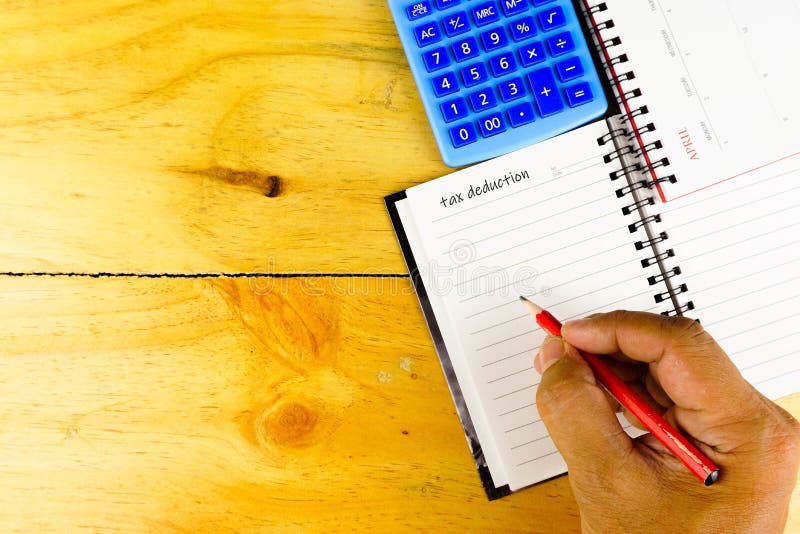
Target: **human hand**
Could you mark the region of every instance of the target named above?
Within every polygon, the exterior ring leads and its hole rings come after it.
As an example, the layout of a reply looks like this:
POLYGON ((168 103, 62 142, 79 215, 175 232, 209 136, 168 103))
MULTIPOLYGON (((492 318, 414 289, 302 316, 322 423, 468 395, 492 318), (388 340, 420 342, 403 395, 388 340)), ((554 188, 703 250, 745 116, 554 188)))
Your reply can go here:
POLYGON ((537 394, 537 409, 568 466, 570 482, 581 513, 582 528, 586 532, 693 532, 742 531, 764 533, 783 531, 800 461, 800 424, 788 413, 764 397, 744 379, 722 349, 698 323, 687 318, 619 311, 565 323, 562 331, 563 339, 548 336, 534 362, 542 377, 537 394), (588 352, 611 355, 610 366, 654 407, 661 407, 663 416, 699 447, 721 470, 719 482, 706 488, 667 448, 649 434, 633 440, 625 433, 615 415, 615 408, 587 365, 574 348, 588 352))

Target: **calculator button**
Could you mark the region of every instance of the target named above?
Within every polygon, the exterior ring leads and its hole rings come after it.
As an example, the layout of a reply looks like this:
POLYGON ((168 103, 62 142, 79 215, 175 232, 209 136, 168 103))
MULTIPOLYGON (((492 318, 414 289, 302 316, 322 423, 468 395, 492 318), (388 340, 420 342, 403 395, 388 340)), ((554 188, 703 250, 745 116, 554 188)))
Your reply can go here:
POLYGON ((406 8, 406 13, 409 20, 413 21, 428 15, 432 12, 431 4, 428 0, 424 0, 426 1, 417 2, 411 5, 406 8))
POLYGON ((470 30, 470 26, 467 14, 465 11, 460 11, 445 17, 442 21, 446 34, 451 37, 461 34, 470 30))
POLYGON ((591 101, 593 100, 593 96, 589 83, 583 82, 565 88, 565 92, 568 105, 571 107, 576 107, 591 101))
POLYGON ((559 5, 543 11, 538 14, 539 20, 542 30, 546 32, 562 26, 566 24, 566 17, 563 10, 559 5))
POLYGON ((462 1, 460 0, 436 0, 436 5, 438 9, 443 10, 453 6, 457 5, 462 1))
POLYGON ((580 77, 584 74, 584 70, 580 58, 576 56, 560 62, 555 65, 559 78, 563 82, 568 82, 580 77))
POLYGON ((509 52, 504 54, 490 58, 489 63, 492 73, 495 78, 500 77, 515 71, 517 66, 512 53, 509 52))
POLYGON ((575 44, 570 33, 568 32, 563 32, 547 39, 547 45, 551 55, 555 57, 573 51, 575 48, 575 44))
POLYGON ((516 43, 522 41, 536 35, 535 23, 533 17, 529 16, 512 22, 508 27, 512 38, 516 43))
POLYGON ((457 42, 452 45, 452 49, 457 62, 462 62, 468 59, 478 56, 479 51, 477 42, 472 36, 457 42))
POLYGON ((459 97, 443 103, 440 106, 444 120, 448 123, 452 122, 456 120, 466 118, 468 114, 468 111, 466 101, 462 98, 459 97))
POLYGON ((546 59, 546 55, 543 44, 539 41, 535 41, 518 49, 518 54, 521 62, 524 67, 528 67, 544 61, 546 59))
POLYGON ((439 97, 445 96, 453 93, 459 90, 458 82, 454 73, 449 72, 433 78, 432 83, 435 95, 439 97))
POLYGON ((515 128, 529 123, 535 121, 535 113, 532 104, 528 102, 524 102, 508 109, 507 113, 510 125, 515 128))
POLYGON ((479 119, 478 123, 482 137, 490 137, 499 134, 506 130, 506 126, 501 113, 498 112, 479 119))
POLYGON ((542 68, 528 74, 528 79, 532 89, 540 114, 545 117, 562 111, 564 107, 554 78, 550 68, 542 68))
POLYGON ((428 72, 433 72, 442 68, 449 66, 451 62, 448 54, 446 48, 436 48, 438 49, 430 50, 422 55, 423 61, 428 72))
POLYGON ((524 81, 520 78, 513 78, 501 83, 497 86, 500 93, 500 97, 503 102, 509 102, 524 96, 526 92, 524 81))
POLYGON ((480 84, 487 80, 488 80, 488 73, 483 63, 475 63, 475 64, 464 67, 460 70, 461 76, 465 87, 472 87, 480 84))
POLYGON ((509 43, 505 31, 502 27, 497 27, 481 34, 480 37, 485 50, 488 51, 492 51, 496 49, 504 47, 509 43))
POLYGON ((474 127, 471 123, 465 123, 449 130, 452 143, 455 148, 459 148, 466 145, 477 141, 477 134, 474 127))
POLYGON ((491 88, 486 88, 469 95, 470 104, 475 112, 480 112, 494 107, 498 104, 496 98, 491 88))
POLYGON ((414 34, 419 47, 424 47, 434 43, 440 41, 442 37, 439 31, 436 21, 432 21, 428 23, 414 28, 414 34))
POLYGON ((490 24, 499 20, 499 14, 494 1, 490 1, 479 4, 471 9, 472 16, 474 21, 477 26, 484 26, 490 24))
POLYGON ((511 17, 524 12, 528 10, 528 4, 527 0, 501 0, 501 7, 506 17, 511 17))

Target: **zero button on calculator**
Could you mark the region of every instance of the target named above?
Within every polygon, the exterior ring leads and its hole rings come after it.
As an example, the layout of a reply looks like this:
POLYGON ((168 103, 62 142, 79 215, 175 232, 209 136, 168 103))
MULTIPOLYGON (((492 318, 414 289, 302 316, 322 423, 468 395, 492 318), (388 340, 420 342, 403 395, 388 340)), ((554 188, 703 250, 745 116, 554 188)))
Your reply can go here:
POLYGON ((387 0, 443 160, 448 166, 460 166, 495 157, 544 140, 601 117, 607 110, 607 101, 577 14, 570 0, 387 0))

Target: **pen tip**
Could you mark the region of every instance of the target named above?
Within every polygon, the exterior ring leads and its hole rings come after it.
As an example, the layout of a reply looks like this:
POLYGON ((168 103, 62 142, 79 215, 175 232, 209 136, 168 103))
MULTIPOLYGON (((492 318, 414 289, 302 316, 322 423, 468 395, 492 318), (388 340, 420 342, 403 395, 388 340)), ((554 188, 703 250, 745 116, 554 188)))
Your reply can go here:
POLYGON ((521 295, 520 294, 519 299, 522 301, 527 301, 529 300, 525 297, 521 295))
POLYGON ((704 482, 706 486, 709 486, 713 484, 718 480, 719 476, 719 469, 717 469, 709 474, 707 478, 706 478, 704 482))

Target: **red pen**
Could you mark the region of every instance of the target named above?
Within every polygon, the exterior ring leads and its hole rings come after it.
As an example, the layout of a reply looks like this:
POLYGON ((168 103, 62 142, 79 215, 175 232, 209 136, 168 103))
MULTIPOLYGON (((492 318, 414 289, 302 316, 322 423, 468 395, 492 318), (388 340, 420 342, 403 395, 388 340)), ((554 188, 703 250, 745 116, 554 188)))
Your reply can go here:
MULTIPOLYGON (((579 351, 592 370, 596 378, 621 404, 639 419, 646 429, 662 443, 708 487, 719 479, 719 468, 628 386, 625 382, 615 375, 597 355, 579 351)), ((540 327, 555 336, 561 336, 561 323, 551 314, 523 296, 519 297, 535 318, 540 327)))

